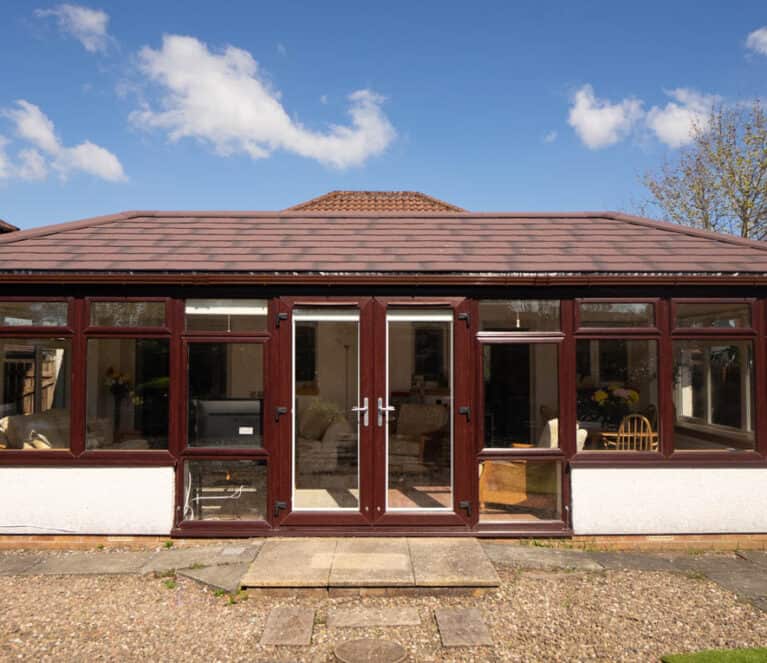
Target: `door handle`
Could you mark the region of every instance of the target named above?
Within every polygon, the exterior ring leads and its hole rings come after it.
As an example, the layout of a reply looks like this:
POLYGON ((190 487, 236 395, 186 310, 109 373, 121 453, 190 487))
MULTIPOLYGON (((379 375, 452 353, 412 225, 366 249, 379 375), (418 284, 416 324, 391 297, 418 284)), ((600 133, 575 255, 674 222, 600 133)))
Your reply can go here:
POLYGON ((383 406, 383 398, 379 397, 377 400, 377 410, 378 414, 377 419, 377 425, 382 428, 383 424, 384 418, 384 413, 394 412, 396 407, 390 406, 383 406))
POLYGON ((363 400, 363 407, 357 406, 351 408, 351 412, 356 412, 358 415, 358 422, 359 420, 359 416, 360 412, 363 416, 362 419, 362 423, 363 427, 368 427, 369 423, 369 402, 366 396, 363 400))

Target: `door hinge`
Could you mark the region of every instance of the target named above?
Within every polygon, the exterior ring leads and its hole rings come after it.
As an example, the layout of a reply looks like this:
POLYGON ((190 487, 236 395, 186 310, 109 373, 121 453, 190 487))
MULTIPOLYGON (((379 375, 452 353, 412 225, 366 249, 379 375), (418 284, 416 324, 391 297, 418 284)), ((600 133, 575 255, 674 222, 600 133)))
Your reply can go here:
POLYGON ((468 312, 461 312, 456 316, 460 320, 464 320, 467 328, 470 328, 471 324, 471 314, 468 312))
POLYGON ((276 318, 276 328, 280 328, 281 321, 285 321, 288 320, 288 313, 284 312, 278 312, 276 318))
POLYGON ((468 424, 471 420, 471 411, 469 406, 462 406, 458 408, 458 413, 465 416, 468 424))
POLYGON ((459 502, 459 508, 464 509, 466 512, 468 517, 471 518, 472 516, 472 506, 471 501, 467 500, 464 500, 459 502))
POLYGON ((274 506, 273 512, 275 518, 278 518, 281 510, 286 510, 288 507, 287 502, 283 501, 275 501, 274 506))
POLYGON ((275 413, 274 418, 275 422, 279 422, 280 418, 282 415, 286 415, 288 412, 288 408, 284 406, 279 406, 275 408, 275 413))

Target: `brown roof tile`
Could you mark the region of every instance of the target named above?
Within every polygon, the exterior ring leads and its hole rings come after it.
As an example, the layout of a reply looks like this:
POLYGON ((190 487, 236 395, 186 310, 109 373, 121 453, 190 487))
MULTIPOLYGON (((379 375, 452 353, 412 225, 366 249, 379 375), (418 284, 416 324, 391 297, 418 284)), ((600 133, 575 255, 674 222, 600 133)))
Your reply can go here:
POLYGON ((461 208, 419 192, 411 191, 333 191, 323 195, 293 206, 284 211, 327 212, 460 212, 466 211, 461 208))
POLYGON ((311 272, 590 273, 636 272, 643 273, 767 273, 767 244, 611 212, 577 213, 337 213, 292 212, 131 212, 0 235, 0 271, 187 272, 311 272))
POLYGON ((19 228, 7 222, 0 218, 0 234, 14 232, 19 230, 19 228))

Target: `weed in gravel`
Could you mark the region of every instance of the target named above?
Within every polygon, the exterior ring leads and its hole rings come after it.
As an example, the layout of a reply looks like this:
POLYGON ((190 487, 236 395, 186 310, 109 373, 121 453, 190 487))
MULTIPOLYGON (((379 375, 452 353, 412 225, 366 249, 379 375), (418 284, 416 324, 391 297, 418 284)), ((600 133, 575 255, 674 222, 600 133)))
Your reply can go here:
POLYGON ((163 545, 167 549, 173 548, 174 542, 170 540, 166 540, 163 545))
POLYGON ((216 597, 220 597, 226 595, 227 593, 225 590, 221 589, 216 589, 214 592, 214 596, 216 597))
POLYGON ((105 547, 104 544, 99 544, 96 546, 99 551, 104 550, 105 547))
POLYGON ((175 579, 176 578, 169 578, 164 581, 164 585, 167 589, 172 590, 176 588, 177 587, 177 583, 175 579))

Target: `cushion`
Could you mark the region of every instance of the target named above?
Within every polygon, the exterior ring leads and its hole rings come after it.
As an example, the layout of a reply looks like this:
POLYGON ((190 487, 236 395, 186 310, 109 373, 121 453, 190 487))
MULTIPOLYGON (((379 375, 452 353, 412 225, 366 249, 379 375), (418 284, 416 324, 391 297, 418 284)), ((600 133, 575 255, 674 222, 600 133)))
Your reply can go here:
POLYGON ((33 430, 28 439, 28 443, 35 449, 40 450, 46 450, 52 448, 50 441, 43 435, 34 431, 33 430))
POLYGON ((558 437, 558 418, 554 418, 548 420, 542 431, 538 441, 538 447, 551 448, 555 448, 559 446, 558 437))
POLYGON ((400 408, 397 420, 397 435, 418 436, 439 430, 448 424, 448 408, 442 405, 404 403, 400 408))
POLYGON ((309 406, 299 418, 298 423, 298 431, 300 436, 309 439, 320 440, 327 429, 339 413, 339 409, 332 403, 320 401, 316 401, 309 406))
POLYGON ((331 423, 324 432, 322 439, 323 445, 328 444, 332 444, 342 435, 353 435, 354 433, 352 427, 345 417, 339 415, 331 423))

